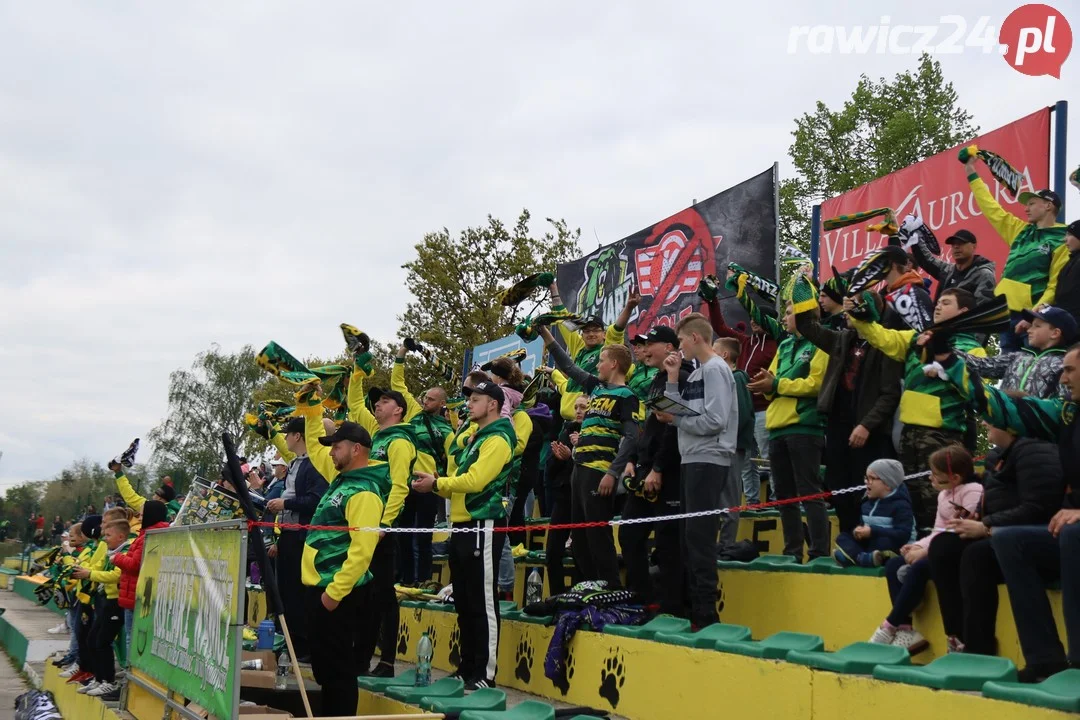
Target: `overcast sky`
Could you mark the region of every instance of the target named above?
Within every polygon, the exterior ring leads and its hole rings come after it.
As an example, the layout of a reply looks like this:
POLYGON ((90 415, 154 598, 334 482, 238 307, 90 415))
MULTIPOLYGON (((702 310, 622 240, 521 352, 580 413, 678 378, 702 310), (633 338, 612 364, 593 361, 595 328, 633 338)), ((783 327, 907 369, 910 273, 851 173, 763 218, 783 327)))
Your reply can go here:
MULTIPOLYGON (((473 2, 443 3, 291 2, 79 3, 2 1, 0 8, 0 374, 7 383, 0 420, 0 489, 24 480, 48 478, 80 456, 103 461, 159 422, 165 413, 168 375, 215 342, 227 351, 275 340, 297 355, 330 355, 340 350, 339 322, 347 321, 389 341, 408 297, 400 267, 426 231, 480 224, 489 212, 510 222, 523 207, 582 228, 583 250, 610 242, 780 162, 785 177, 793 120, 820 99, 834 106, 849 95, 860 73, 889 76, 916 65, 914 55, 788 54, 792 25, 878 24, 887 12, 891 23, 931 24, 944 14, 962 15, 970 29, 983 14, 998 26, 1017 2, 853 2, 687 3, 473 2)), ((940 55, 945 72, 984 131, 1064 98, 1080 116, 1080 61, 1075 50, 1059 79, 1022 76, 997 57, 970 48, 961 55, 940 55)), ((1054 0, 1079 35, 1076 0, 1054 0)), ((1070 166, 1080 163, 1080 135, 1073 121, 1070 166)))

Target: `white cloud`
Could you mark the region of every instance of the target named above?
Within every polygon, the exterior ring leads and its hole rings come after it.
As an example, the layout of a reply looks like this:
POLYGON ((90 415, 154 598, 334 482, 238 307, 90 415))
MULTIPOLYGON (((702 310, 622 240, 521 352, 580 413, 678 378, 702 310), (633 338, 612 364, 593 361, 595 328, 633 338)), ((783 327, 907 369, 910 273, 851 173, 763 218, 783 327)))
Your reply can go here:
MULTIPOLYGON (((790 25, 875 23, 888 11, 894 23, 935 21, 943 12, 926 0, 884 10, 861 2, 801 3, 787 0, 764 7, 701 2, 674 6, 651 3, 525 5, 489 2, 437 6, 345 2, 146 5, 111 3, 8 3, 0 13, 0 241, 0 370, 8 385, 0 426, 0 485, 50 476, 77 457, 106 458, 157 423, 165 411, 168 374, 216 341, 228 351, 274 339, 297 354, 329 354, 338 350, 337 322, 350 321, 388 340, 408 297, 401 266, 425 231, 479 224, 489 212, 509 222, 523 206, 583 228, 583 247, 614 240, 781 161, 784 174, 792 120, 819 99, 834 105, 848 96, 859 74, 889 75, 914 65, 914 57, 786 54, 790 25)), ((1061 81, 1021 76, 996 57, 969 53, 941 57, 947 75, 985 130, 1063 98, 1077 85, 1079 59, 1067 61, 1061 81)), ((1016 4, 961 1, 950 13, 1003 18, 1016 4)))

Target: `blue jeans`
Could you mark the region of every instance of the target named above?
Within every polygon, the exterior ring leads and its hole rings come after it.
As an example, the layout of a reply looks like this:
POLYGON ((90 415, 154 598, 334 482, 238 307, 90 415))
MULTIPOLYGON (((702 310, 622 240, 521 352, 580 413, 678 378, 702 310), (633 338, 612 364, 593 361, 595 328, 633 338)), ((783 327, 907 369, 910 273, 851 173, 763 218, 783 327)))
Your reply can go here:
POLYGON ((124 624, 125 640, 127 647, 127 651, 126 655, 127 663, 130 667, 131 661, 131 647, 133 627, 133 610, 129 609, 124 609, 124 624))
POLYGON ((924 558, 911 565, 902 584, 896 574, 907 562, 901 557, 893 557, 886 564, 886 578, 893 607, 886 619, 892 626, 910 625, 912 621, 912 614, 921 602, 930 576, 929 558, 924 558))
POLYGON ((991 539, 1008 591, 1023 654, 1028 664, 1060 664, 1067 659, 1059 636, 1046 592, 1047 582, 1060 577, 1066 631, 1069 649, 1068 660, 1074 663, 1080 662, 1080 523, 1063 526, 1058 538, 1054 538, 1044 526, 1016 526, 995 528, 991 539))
POLYGON ((79 622, 79 602, 73 601, 67 611, 67 623, 70 634, 70 641, 67 656, 73 659, 77 658, 79 654, 78 632, 79 622))
POLYGON ((760 414, 762 421, 762 427, 764 431, 764 413, 755 413, 755 429, 754 438, 749 447, 745 449, 745 457, 740 467, 740 471, 735 477, 742 477, 742 488, 746 503, 752 505, 760 502, 761 477, 759 468, 752 458, 761 457, 760 453, 767 455, 767 450, 760 450, 761 446, 767 448, 767 436, 764 445, 759 445, 757 438, 757 418, 760 414))

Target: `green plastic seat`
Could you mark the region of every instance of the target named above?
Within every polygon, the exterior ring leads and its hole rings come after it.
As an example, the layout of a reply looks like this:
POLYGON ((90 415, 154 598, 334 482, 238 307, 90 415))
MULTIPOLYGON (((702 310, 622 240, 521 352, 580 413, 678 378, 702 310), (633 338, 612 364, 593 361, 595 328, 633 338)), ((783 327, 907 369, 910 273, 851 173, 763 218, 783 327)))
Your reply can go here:
POLYGON ((741 625, 721 623, 714 623, 697 632, 665 633, 658 633, 653 637, 654 641, 667 644, 704 649, 713 649, 717 641, 732 642, 751 641, 751 632, 749 628, 741 625))
POLYGON ((725 569, 746 570, 750 569, 750 562, 735 561, 727 560, 717 560, 717 565, 718 569, 725 569))
POLYGON ((857 566, 847 567, 841 567, 833 561, 834 566, 830 574, 855 576, 882 577, 885 575, 885 567, 861 567, 857 566))
POLYGON ((750 562, 748 566, 749 570, 762 570, 762 571, 790 569, 791 565, 797 564, 796 560, 793 556, 785 555, 763 555, 750 562))
POLYGON ((392 686, 397 686, 414 685, 416 678, 416 672, 414 668, 391 678, 387 678, 370 676, 362 676, 357 678, 357 687, 374 692, 381 692, 386 688, 392 686))
POLYGON ((452 603, 445 603, 429 601, 424 604, 424 609, 437 612, 456 612, 456 606, 452 603))
POLYGON ((423 600, 417 600, 408 599, 400 601, 400 606, 402 607, 423 609, 427 606, 427 602, 423 600))
POLYGON ((420 699, 419 703, 422 708, 436 713, 454 713, 469 710, 481 710, 500 711, 506 708, 506 693, 502 690, 494 688, 483 688, 475 691, 469 695, 450 698, 425 696, 420 699))
POLYGON ((1000 657, 961 653, 952 653, 939 658, 924 666, 890 666, 880 665, 874 669, 873 676, 877 679, 939 689, 980 692, 987 681, 1010 682, 1017 682, 1016 666, 1009 659, 1000 657))
POLYGON ((811 634, 792 632, 778 632, 759 642, 735 642, 719 641, 714 644, 715 649, 719 651, 760 658, 780 660, 786 659, 787 655, 790 651, 822 651, 824 647, 824 641, 820 636, 811 634))
POLYGON ((982 689, 983 695, 990 698, 1080 714, 1080 669, 1070 669, 1058 673, 1039 683, 1032 684, 992 681, 985 683, 982 689))
POLYGON ((906 648, 866 642, 856 642, 832 653, 808 651, 790 651, 786 658, 788 662, 839 673, 856 674, 872 674, 875 667, 879 665, 910 665, 910 656, 906 648))
POLYGON ((464 694, 464 682, 458 678, 445 677, 425 686, 406 685, 398 686, 389 686, 383 691, 386 696, 412 704, 417 704, 423 697, 461 698, 464 694))
POLYGON ((500 613, 504 613, 516 611, 519 609, 515 601, 502 600, 504 601, 499 601, 499 605, 500 613))
POLYGON ((526 700, 508 710, 498 711, 489 711, 469 710, 461 713, 460 720, 555 720, 555 708, 547 703, 531 700, 526 700))
POLYGON ((811 560, 804 564, 793 563, 785 565, 785 569, 793 572, 823 574, 831 574, 841 569, 832 557, 822 557, 811 560))
POLYGON ((647 623, 640 625, 627 625, 609 624, 605 626, 603 633, 624 637, 643 639, 652 639, 659 633, 681 633, 690 631, 690 621, 685 619, 666 614, 662 614, 655 617, 647 623))
POLYGON ((528 614, 523 611, 519 611, 514 619, 516 621, 530 624, 549 625, 553 622, 553 616, 537 616, 528 614))

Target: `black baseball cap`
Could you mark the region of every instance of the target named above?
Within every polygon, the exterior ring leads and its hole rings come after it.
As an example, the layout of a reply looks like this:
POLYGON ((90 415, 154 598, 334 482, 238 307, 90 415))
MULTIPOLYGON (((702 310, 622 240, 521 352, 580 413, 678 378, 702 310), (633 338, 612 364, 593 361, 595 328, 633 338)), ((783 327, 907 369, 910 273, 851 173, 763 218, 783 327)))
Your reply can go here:
POLYGON ((1062 331, 1062 344, 1070 344, 1076 335, 1078 326, 1075 318, 1065 309, 1053 306, 1045 306, 1040 311, 1024 310, 1021 314, 1023 318, 1029 322, 1037 318, 1062 331))
POLYGON ((1066 233, 1080 240, 1080 220, 1077 220, 1068 225, 1066 229, 1066 233))
POLYGON ((319 441, 322 446, 330 446, 337 442, 344 441, 350 441, 364 446, 370 449, 372 446, 372 440, 370 435, 367 430, 357 423, 349 421, 345 421, 337 429, 333 435, 321 437, 319 441))
POLYGON ((669 343, 678 349, 679 343, 679 339, 677 333, 673 328, 666 326, 655 326, 650 330, 646 336, 646 342, 651 343, 669 343))
POLYGON ((368 396, 373 406, 377 402, 384 397, 388 398, 395 402, 402 410, 407 412, 408 408, 407 402, 402 393, 392 390, 374 387, 369 391, 368 396))
POLYGON ((1018 195, 1018 201, 1025 205, 1030 199, 1037 198, 1050 202, 1057 208, 1060 209, 1062 205, 1059 195, 1050 189, 1045 189, 1035 192, 1023 192, 1018 195))
POLYGON ((630 343, 632 345, 642 345, 648 343, 648 338, 646 334, 639 334, 632 337, 630 343))
POLYGON ((593 327, 606 328, 606 326, 602 319, 599 316, 593 315, 585 318, 579 327, 583 330, 589 327, 593 327))
POLYGON ((977 244, 976 236, 970 231, 965 229, 961 229, 956 232, 944 241, 949 245, 964 244, 968 243, 977 244))
POLYGON ((305 433, 305 419, 302 417, 295 417, 288 420, 281 431, 285 434, 298 433, 302 435, 305 433))
POLYGON ((462 391, 465 396, 468 397, 475 393, 488 396, 496 400, 501 408, 505 401, 505 395, 501 387, 493 382, 479 382, 473 388, 463 387, 462 391))

